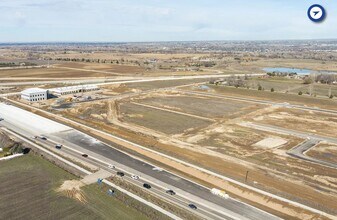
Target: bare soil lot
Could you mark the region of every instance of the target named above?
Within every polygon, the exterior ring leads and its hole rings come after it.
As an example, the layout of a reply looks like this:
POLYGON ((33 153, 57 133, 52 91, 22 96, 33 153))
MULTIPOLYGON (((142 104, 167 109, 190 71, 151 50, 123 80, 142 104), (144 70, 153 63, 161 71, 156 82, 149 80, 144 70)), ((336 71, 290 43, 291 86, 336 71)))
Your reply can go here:
POLYGON ((168 134, 175 134, 182 133, 190 129, 198 129, 206 126, 210 124, 209 122, 202 120, 172 113, 166 112, 159 110, 154 109, 140 106, 129 103, 123 104, 120 107, 122 114, 122 120, 123 120, 129 123, 133 123, 144 127, 168 134))
POLYGON ((337 146, 336 144, 320 143, 320 144, 310 149, 307 153, 306 151, 306 155, 316 158, 326 161, 330 162, 335 163, 337 164, 337 146))
POLYGON ((328 99, 322 99, 313 97, 296 95, 296 94, 277 93, 273 93, 269 91, 260 91, 249 89, 236 88, 232 87, 222 86, 208 85, 212 89, 207 92, 201 90, 197 87, 188 87, 182 88, 188 90, 197 90, 200 92, 205 92, 206 94, 225 95, 239 97, 245 97, 258 100, 267 100, 275 102, 284 103, 297 104, 304 105, 312 107, 316 107, 329 109, 336 110, 337 101, 333 99, 332 100, 328 99))
POLYGON ((294 109, 284 108, 280 108, 270 107, 247 115, 243 118, 249 121, 281 127, 289 129, 294 130, 302 131, 310 133, 317 134, 324 136, 336 137, 337 129, 337 117, 336 115, 320 113, 294 109))
POLYGON ((169 109, 175 110, 197 115, 213 118, 223 118, 228 117, 233 118, 239 116, 239 114, 244 114, 255 109, 259 105, 251 105, 246 103, 233 101, 227 101, 207 98, 190 96, 178 95, 171 95, 167 94, 167 96, 163 95, 137 100, 138 102, 169 109))
POLYGON ((70 62, 68 63, 57 64, 54 66, 61 67, 77 68, 79 69, 92 70, 105 71, 115 73, 124 73, 137 74, 142 73, 146 70, 143 67, 130 65, 123 65, 109 64, 89 63, 70 62))
POLYGON ((33 69, 28 69, 6 70, 0 70, 0 77, 25 77, 56 78, 69 78, 88 77, 101 77, 112 76, 113 74, 106 73, 90 72, 78 70, 74 70, 57 68, 35 68, 33 69))

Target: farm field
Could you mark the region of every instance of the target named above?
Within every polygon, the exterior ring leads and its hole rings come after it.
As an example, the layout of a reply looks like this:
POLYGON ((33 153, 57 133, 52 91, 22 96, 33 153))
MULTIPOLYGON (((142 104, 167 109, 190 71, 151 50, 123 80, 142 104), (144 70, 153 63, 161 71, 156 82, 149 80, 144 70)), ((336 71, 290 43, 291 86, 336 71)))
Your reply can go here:
POLYGON ((164 88, 176 86, 180 86, 197 83, 207 82, 207 79, 186 79, 184 80, 173 80, 161 81, 145 82, 141 82, 129 84, 127 84, 127 87, 133 89, 146 90, 164 88))
POLYGON ((72 175, 37 156, 31 155, 27 155, 8 161, 4 161, 0 162, 0 211, 0 219, 94 219, 147 219, 142 214, 115 199, 108 196, 94 185, 85 186, 82 191, 84 197, 86 201, 81 202, 72 198, 68 198, 63 192, 58 192, 58 189, 65 180, 72 180, 77 179, 72 175))
POLYGON ((94 72, 90 72, 78 70, 74 70, 57 68, 35 68, 33 69, 22 69, 4 70, 0 70, 0 77, 24 77, 55 78, 71 78, 84 77, 82 78, 89 77, 100 77, 113 76, 113 73, 109 74, 110 73, 94 72))
POLYGON ((92 70, 104 71, 108 72, 117 73, 129 73, 133 75, 139 73, 141 73, 145 71, 145 69, 141 67, 132 65, 126 65, 106 64, 90 63, 76 62, 66 62, 61 64, 57 64, 54 66, 58 67, 62 68, 62 67, 79 69, 92 70))

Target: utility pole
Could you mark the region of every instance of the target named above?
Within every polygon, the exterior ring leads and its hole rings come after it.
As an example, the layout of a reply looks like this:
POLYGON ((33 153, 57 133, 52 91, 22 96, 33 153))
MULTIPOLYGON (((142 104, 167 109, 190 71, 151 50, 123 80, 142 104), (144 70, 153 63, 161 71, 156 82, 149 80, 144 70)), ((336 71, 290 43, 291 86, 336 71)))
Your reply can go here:
POLYGON ((246 171, 245 183, 246 181, 247 183, 248 175, 249 171, 246 171))

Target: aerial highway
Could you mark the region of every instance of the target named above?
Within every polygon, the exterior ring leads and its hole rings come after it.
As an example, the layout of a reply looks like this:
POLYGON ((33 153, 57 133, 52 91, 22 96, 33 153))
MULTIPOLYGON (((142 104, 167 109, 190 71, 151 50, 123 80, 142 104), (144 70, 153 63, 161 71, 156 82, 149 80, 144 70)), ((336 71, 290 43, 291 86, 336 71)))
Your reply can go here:
POLYGON ((128 173, 132 173, 141 176, 141 180, 145 180, 153 184, 155 188, 152 193, 160 191, 159 197, 165 197, 175 204, 180 204, 180 206, 190 203, 194 203, 200 207, 199 213, 211 219, 279 219, 277 217, 232 198, 226 199, 211 194, 209 188, 205 187, 165 170, 154 170, 155 166, 121 151, 114 146, 108 145, 74 129, 10 105, 0 103, 0 109, 1 115, 5 120, 1 121, 0 125, 25 137, 29 137, 43 135, 47 137, 49 141, 49 145, 56 143, 60 143, 66 147, 61 150, 71 155, 77 157, 81 157, 80 152, 89 155, 87 162, 90 162, 102 169, 106 169, 108 164, 112 164, 128 173), (177 192, 177 197, 167 196, 164 189, 171 189, 177 192))

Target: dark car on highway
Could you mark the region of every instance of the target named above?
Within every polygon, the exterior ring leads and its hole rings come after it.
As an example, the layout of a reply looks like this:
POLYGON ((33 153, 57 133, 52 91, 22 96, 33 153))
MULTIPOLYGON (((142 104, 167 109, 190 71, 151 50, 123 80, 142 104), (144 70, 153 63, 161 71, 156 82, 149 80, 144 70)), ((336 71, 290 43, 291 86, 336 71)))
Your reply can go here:
POLYGON ((62 147, 62 145, 60 144, 58 144, 56 145, 55 146, 56 149, 61 149, 62 147))
POLYGON ((86 154, 82 154, 83 157, 87 158, 89 156, 86 154))
POLYGON ((117 175, 121 177, 123 177, 125 174, 122 172, 117 172, 117 175))
POLYGON ((191 204, 187 205, 192 209, 196 210, 197 208, 197 206, 193 204, 191 204))
POLYGON ((151 185, 149 184, 145 183, 144 182, 143 187, 147 189, 151 189, 151 185))
POLYGON ((171 195, 176 195, 176 193, 172 190, 168 190, 165 192, 171 195))
POLYGON ((46 140, 48 139, 44 136, 40 136, 40 139, 42 140, 46 140))

